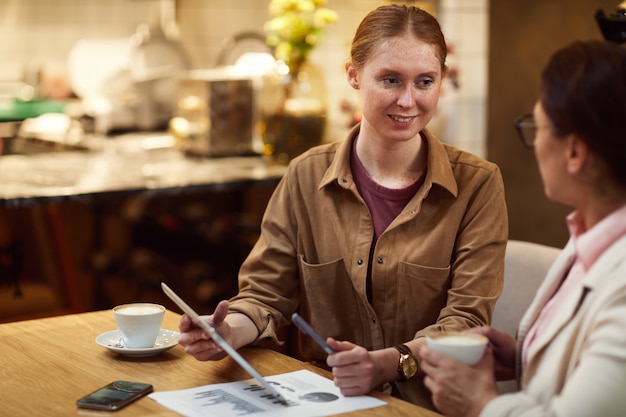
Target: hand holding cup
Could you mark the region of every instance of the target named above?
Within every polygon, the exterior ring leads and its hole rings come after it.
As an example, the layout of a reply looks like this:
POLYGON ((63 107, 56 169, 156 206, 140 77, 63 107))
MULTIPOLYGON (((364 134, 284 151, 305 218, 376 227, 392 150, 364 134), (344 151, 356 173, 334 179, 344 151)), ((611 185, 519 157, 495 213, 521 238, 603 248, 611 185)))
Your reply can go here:
POLYGON ((473 333, 451 332, 432 333, 426 337, 426 341, 429 348, 444 354, 464 363, 469 365, 473 365, 479 362, 482 357, 486 347, 489 341, 488 338, 482 335, 473 333))

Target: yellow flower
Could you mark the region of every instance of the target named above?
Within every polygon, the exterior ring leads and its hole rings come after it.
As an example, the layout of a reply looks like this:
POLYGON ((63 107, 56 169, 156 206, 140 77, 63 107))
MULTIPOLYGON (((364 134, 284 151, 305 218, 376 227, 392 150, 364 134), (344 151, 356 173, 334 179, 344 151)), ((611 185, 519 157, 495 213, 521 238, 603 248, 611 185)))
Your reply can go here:
POLYGON ((298 2, 297 7, 300 12, 305 13, 310 13, 314 11, 315 11, 316 7, 313 1, 305 1, 307 0, 298 2))
POLYGON ((332 23, 338 20, 338 15, 335 11, 328 9, 318 9, 314 15, 314 25, 319 28, 322 28, 328 24, 332 23))
POLYGON ((274 48, 275 58, 284 61, 290 68, 291 72, 297 72, 298 68, 306 59, 313 48, 317 44, 325 26, 338 20, 338 14, 333 10, 325 8, 326 0, 271 0, 268 7, 270 14, 272 18, 264 25, 267 32, 266 43, 274 48))

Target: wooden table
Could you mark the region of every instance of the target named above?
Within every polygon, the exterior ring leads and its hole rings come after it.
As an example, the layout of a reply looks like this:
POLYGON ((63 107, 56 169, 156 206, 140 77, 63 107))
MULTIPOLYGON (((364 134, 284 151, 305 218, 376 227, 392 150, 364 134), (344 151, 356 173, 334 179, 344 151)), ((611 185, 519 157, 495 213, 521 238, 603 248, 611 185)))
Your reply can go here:
MULTIPOLYGON (((174 416, 179 415, 149 398, 143 398, 119 411, 112 413, 79 409, 76 405, 77 399, 114 380, 127 380, 151 383, 156 391, 175 390, 226 382, 249 379, 250 375, 229 357, 217 362, 200 362, 185 353, 182 347, 178 345, 156 356, 144 358, 130 358, 116 354, 98 345, 95 340, 98 335, 117 328, 111 311, 101 311, 34 320, 0 324, 0 390, 2 401, 0 414, 13 417, 28 416, 64 417, 76 415, 81 416, 174 416)), ((314 366, 270 350, 258 348, 246 348, 241 350, 242 355, 264 376, 304 369, 329 377, 329 373, 314 366)), ((389 403, 385 406, 343 414, 342 416, 377 417, 438 417, 438 414, 390 396, 376 392, 372 395, 389 403)), ((177 330, 179 315, 167 310, 163 325, 164 329, 177 330)))

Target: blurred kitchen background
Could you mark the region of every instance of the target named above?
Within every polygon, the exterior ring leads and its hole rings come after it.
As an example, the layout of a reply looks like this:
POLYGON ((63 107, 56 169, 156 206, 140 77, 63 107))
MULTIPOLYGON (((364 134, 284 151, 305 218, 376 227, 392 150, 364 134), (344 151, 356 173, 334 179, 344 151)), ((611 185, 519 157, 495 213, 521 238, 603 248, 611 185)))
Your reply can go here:
MULTIPOLYGON (((40 92, 57 96, 65 94, 72 85, 71 81, 88 91, 89 74, 95 80, 98 73, 110 68, 122 58, 124 41, 135 34, 140 26, 146 25, 153 31, 159 28, 182 49, 180 53, 170 50, 175 44, 160 47, 176 65, 182 66, 180 54, 187 55, 191 68, 200 69, 213 68, 220 64, 220 53, 227 49, 226 40, 243 32, 255 31, 263 34, 263 25, 269 18, 267 0, 224 1, 217 0, 0 0, 0 35, 5 41, 0 44, 0 81, 19 80, 40 84, 40 92)), ((485 126, 487 79, 487 54, 489 9, 487 0, 410 1, 438 15, 451 47, 450 66, 458 69, 458 90, 450 85, 442 100, 446 105, 436 125, 446 140, 481 155, 485 154, 485 126)), ((327 6, 338 13, 339 21, 326 27, 320 43, 312 51, 311 62, 323 68, 328 99, 327 140, 342 139, 346 129, 346 104, 356 106, 356 96, 345 81, 344 66, 353 32, 366 13, 379 5, 391 2, 377 0, 329 0, 327 6)), ((222 63, 231 63, 246 46, 255 50, 264 50, 261 42, 248 41, 247 45, 238 46, 231 56, 224 54, 222 63)))
MULTIPOLYGON (((431 11, 440 21, 450 47, 448 64, 453 71, 445 86, 438 113, 430 127, 443 140, 500 164, 505 182, 510 219, 510 237, 558 246, 565 244, 567 233, 563 218, 568 209, 548 202, 544 196, 532 152, 522 149, 512 124, 517 116, 531 111, 538 87, 540 69, 553 51, 576 39, 603 38, 594 16, 598 10, 614 11, 619 3, 614 0, 428 0, 403 2, 417 5, 431 11)), ((0 112, 8 107, 16 94, 50 99, 53 103, 87 95, 96 84, 102 84, 103 73, 124 61, 129 38, 144 44, 143 77, 148 80, 182 70, 205 70, 232 63, 241 51, 265 51, 267 45, 253 37, 233 47, 233 38, 243 33, 263 33, 263 25, 269 18, 267 0, 0 0, 0 112)), ((383 0, 328 0, 326 7, 338 12, 339 20, 328 26, 310 58, 312 63, 322 69, 327 98, 326 141, 343 139, 358 109, 357 96, 345 82, 344 66, 353 32, 365 14, 379 5, 392 2, 383 0)), ((266 189, 236 196, 229 195, 204 198, 222 202, 209 210, 213 219, 236 211, 257 222, 272 189, 266 189)), ((157 109, 148 107, 145 120, 108 119, 99 127, 107 132, 113 123, 143 131, 165 130, 157 109)), ((91 237, 84 236, 85 227, 76 227, 76 222, 90 223, 75 214, 76 210, 87 216, 84 205, 74 208, 63 208, 71 217, 66 226, 75 245, 84 248, 91 237)), ((107 229, 112 245, 128 239, 127 223, 109 219, 107 229)), ((147 94, 164 99, 174 94, 171 85, 148 84, 147 94)), ((254 240, 254 231, 238 241, 240 253, 228 262, 237 263, 254 240)), ((86 270, 93 267, 89 254, 74 248, 72 254, 86 270)), ((105 85, 111 90, 124 85, 122 74, 105 85)), ((151 206, 168 206, 160 213, 172 211, 172 201, 157 202, 151 206)), ((97 307, 91 299, 85 302, 85 309, 97 307)), ((234 289, 230 286, 215 296, 223 296, 234 289)), ((10 214, 9 223, 24 215, 10 214)), ((209 283, 204 293, 216 293, 209 283)), ((204 299, 208 303, 214 301, 207 295, 204 299)), ((29 233, 24 225, 19 232, 29 233)), ((22 223, 32 223, 29 216, 22 223)))

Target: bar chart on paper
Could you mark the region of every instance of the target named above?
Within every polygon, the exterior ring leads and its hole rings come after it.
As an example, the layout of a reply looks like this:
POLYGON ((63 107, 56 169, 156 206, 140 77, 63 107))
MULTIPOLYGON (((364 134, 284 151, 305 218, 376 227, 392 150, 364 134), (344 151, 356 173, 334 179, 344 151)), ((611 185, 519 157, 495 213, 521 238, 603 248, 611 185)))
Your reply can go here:
POLYGON ((266 417, 284 417, 296 415, 303 417, 323 416, 381 406, 387 403, 376 398, 368 396, 343 397, 333 381, 306 370, 265 377, 287 401, 278 400, 254 379, 220 384, 216 384, 182 390, 152 393, 149 397, 162 405, 188 417, 220 417, 243 416, 266 417))

